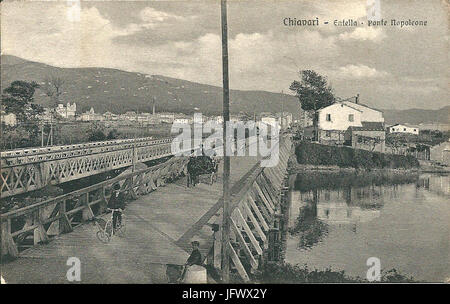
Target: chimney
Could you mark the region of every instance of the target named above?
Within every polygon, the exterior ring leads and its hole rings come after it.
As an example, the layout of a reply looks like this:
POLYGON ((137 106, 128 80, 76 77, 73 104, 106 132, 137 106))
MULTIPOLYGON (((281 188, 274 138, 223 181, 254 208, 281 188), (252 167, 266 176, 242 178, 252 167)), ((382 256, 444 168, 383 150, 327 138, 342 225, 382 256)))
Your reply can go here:
POLYGON ((358 93, 355 98, 355 103, 358 104, 359 98, 359 93, 358 93))

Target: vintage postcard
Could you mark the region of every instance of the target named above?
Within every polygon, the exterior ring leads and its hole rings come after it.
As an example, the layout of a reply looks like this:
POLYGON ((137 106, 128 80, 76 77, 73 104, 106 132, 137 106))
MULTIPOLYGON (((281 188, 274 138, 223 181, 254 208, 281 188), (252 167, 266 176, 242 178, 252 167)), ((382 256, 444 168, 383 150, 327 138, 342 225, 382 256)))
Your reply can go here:
POLYGON ((450 283, 450 185, 449 0, 320 0, 88 1, 81 0, 25 1, 3 0, 1 4, 1 284, 67 283, 96 284, 175 284, 182 289, 178 300, 212 300, 265 299, 274 293, 264 284, 337 283, 450 283), (184 285, 189 284, 257 283, 257 289, 233 288, 222 292, 184 285))

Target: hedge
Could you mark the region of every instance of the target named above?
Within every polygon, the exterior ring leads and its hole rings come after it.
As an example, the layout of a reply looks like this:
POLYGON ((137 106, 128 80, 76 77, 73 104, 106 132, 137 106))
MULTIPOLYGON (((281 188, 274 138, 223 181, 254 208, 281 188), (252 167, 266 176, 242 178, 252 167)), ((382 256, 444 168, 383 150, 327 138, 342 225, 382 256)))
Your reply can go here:
POLYGON ((406 169, 419 168, 419 161, 414 157, 409 155, 407 156, 381 153, 347 147, 343 147, 331 146, 302 141, 296 145, 296 151, 297 162, 300 164, 321 165, 357 168, 367 169, 378 168, 389 168, 393 169, 400 168, 406 169))

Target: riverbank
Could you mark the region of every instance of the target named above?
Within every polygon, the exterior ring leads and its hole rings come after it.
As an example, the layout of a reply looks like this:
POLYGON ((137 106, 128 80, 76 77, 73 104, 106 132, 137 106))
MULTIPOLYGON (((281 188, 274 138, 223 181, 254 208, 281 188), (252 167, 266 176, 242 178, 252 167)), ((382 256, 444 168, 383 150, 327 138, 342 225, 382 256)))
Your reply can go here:
POLYGON ((435 165, 422 165, 417 168, 378 168, 366 169, 362 168, 342 167, 337 166, 333 165, 320 165, 298 164, 295 160, 295 158, 291 158, 288 171, 290 174, 294 174, 301 173, 305 171, 325 172, 333 173, 331 172, 355 173, 386 172, 404 174, 432 173, 450 174, 450 167, 447 167, 435 165))
POLYGON ((295 150, 295 158, 298 164, 320 166, 336 166, 340 168, 350 168, 370 170, 373 169, 415 169, 420 167, 418 160, 412 156, 396 155, 370 151, 343 146, 334 146, 302 141, 296 143, 295 150))
MULTIPOLYGON (((350 276, 344 271, 339 271, 328 268, 323 270, 308 268, 308 266, 294 265, 287 263, 266 263, 258 274, 256 280, 258 283, 271 284, 288 284, 311 283, 370 283, 367 279, 359 277, 354 277, 350 276)), ((395 269, 381 271, 379 282, 386 283, 407 283, 420 282, 411 277, 406 276, 400 273, 395 269)))

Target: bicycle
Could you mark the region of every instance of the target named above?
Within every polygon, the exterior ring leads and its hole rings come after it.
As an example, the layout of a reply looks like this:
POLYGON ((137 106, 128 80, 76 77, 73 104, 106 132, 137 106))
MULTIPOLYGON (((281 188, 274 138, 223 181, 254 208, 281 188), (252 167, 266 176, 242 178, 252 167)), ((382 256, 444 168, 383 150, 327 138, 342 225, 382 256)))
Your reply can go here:
POLYGON ((106 221, 101 218, 95 218, 95 223, 99 230, 97 231, 96 235, 99 240, 104 243, 109 243, 112 237, 117 233, 121 238, 125 235, 126 228, 124 214, 121 215, 121 220, 116 223, 115 229, 113 229, 113 217, 115 211, 123 211, 120 209, 112 209, 108 208, 107 210, 111 210, 111 218, 106 221))

